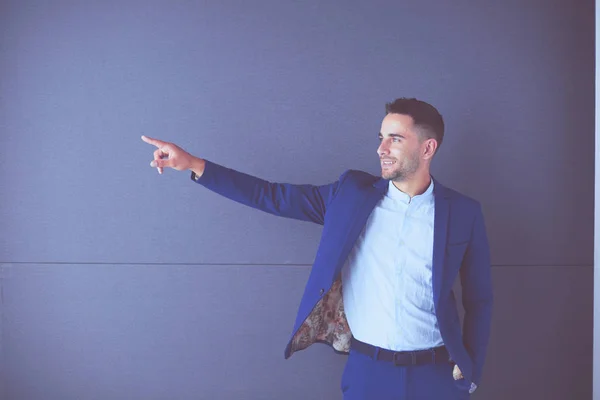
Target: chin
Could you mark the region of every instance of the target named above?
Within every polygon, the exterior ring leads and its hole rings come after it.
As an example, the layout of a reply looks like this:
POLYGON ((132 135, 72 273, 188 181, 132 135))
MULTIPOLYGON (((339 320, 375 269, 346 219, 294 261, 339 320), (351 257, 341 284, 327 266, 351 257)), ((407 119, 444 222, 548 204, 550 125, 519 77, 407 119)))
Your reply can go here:
POLYGON ((382 171, 381 173, 381 177, 384 179, 390 180, 394 178, 395 174, 392 172, 386 171, 382 171))

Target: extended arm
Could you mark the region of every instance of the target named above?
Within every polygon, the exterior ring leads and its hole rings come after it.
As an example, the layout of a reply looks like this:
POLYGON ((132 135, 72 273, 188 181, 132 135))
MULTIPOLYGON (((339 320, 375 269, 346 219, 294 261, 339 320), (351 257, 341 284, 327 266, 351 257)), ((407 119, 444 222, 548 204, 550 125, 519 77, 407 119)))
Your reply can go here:
POLYGON ((190 170, 194 181, 223 196, 245 205, 279 216, 324 224, 326 208, 335 195, 339 186, 339 180, 333 183, 321 186, 309 185, 299 185, 284 183, 274 183, 237 171, 230 169, 200 158, 193 156, 174 144, 142 136, 143 141, 157 146, 151 166, 158 168, 159 173, 163 173, 163 168, 168 167, 178 170, 190 170))

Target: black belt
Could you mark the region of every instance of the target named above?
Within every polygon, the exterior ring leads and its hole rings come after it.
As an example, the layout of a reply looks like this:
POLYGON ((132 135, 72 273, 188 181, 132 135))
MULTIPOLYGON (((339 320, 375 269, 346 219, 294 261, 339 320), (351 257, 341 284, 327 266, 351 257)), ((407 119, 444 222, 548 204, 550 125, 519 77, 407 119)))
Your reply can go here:
POLYGON ((450 359, 449 354, 445 346, 438 347, 424 350, 412 351, 404 351, 396 352, 389 350, 380 348, 360 341, 352 337, 351 349, 356 350, 376 360, 392 362, 397 366, 435 364, 448 363, 450 359))

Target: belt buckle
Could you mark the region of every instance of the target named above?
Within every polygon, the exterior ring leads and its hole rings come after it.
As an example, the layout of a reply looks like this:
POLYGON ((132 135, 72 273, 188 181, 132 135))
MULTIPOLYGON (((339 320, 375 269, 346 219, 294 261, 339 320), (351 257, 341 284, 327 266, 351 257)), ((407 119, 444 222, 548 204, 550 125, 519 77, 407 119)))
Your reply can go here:
MULTIPOLYGON (((403 353, 401 352, 394 352, 393 355, 392 360, 394 365, 396 366, 403 365, 398 363, 398 357, 396 357, 403 353)), ((416 365, 417 363, 417 357, 416 352, 412 351, 410 352, 411 358, 411 365, 416 365)))

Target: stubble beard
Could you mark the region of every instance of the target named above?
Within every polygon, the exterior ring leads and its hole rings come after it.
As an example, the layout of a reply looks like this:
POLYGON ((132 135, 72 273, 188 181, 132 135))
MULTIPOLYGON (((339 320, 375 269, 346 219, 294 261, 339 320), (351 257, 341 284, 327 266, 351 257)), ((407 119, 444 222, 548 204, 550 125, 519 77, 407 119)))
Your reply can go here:
POLYGON ((413 176, 419 168, 420 162, 418 155, 415 154, 409 159, 401 163, 398 159, 398 168, 393 171, 390 171, 382 174, 382 178, 398 182, 402 182, 407 180, 413 176))

